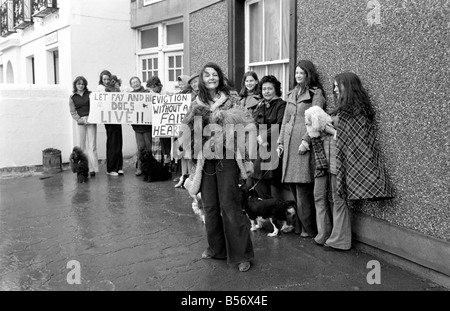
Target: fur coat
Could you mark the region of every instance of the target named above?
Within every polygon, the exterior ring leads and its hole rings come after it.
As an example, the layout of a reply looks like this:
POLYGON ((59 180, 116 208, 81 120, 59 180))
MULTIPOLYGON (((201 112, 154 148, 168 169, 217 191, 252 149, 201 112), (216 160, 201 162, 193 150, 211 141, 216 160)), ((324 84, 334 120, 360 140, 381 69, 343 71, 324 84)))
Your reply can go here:
POLYGON ((249 151, 244 144, 238 142, 238 138, 233 128, 227 127, 227 125, 241 125, 251 132, 245 134, 246 137, 256 136, 256 127, 253 119, 249 112, 241 105, 238 98, 221 93, 220 98, 211 105, 204 103, 198 98, 192 103, 190 110, 184 119, 183 124, 187 125, 189 130, 189 135, 184 135, 182 129, 178 140, 185 153, 184 158, 192 158, 196 164, 193 169, 193 172, 185 185, 191 195, 195 195, 200 191, 203 166, 206 160, 213 159, 226 158, 228 154, 232 153, 238 164, 240 171, 240 177, 245 180, 253 171, 253 164, 249 157, 249 151), (230 142, 227 143, 227 139, 231 134, 234 138, 234 143, 230 142), (202 122, 196 121, 195 117, 200 117, 202 122), (207 133, 210 128, 211 132, 207 133))

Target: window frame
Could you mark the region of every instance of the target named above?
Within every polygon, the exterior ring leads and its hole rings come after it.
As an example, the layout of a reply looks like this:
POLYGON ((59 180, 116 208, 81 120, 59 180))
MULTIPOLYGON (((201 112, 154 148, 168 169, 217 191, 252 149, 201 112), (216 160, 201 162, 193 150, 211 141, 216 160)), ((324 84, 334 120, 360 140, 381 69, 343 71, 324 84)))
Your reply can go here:
MULTIPOLYGON (((245 5, 245 67, 247 70, 254 70, 254 67, 264 67, 265 76, 267 75, 269 70, 269 66, 274 65, 283 65, 282 77, 276 77, 281 82, 283 94, 282 97, 285 98, 289 90, 289 81, 290 57, 291 52, 289 48, 286 52, 288 56, 287 58, 283 58, 283 43, 282 39, 280 41, 279 51, 280 59, 269 61, 264 61, 266 57, 265 52, 266 54, 265 29, 266 23, 264 22, 265 16, 265 0, 246 0, 245 5), (253 62, 250 62, 250 23, 251 25, 250 16, 250 6, 256 3, 262 3, 262 33, 262 57, 263 61, 253 62)), ((279 21, 280 25, 279 30, 279 37, 283 39, 283 5, 292 5, 286 0, 279 0, 280 8, 280 12, 279 21)), ((291 43, 288 41, 288 48, 291 43)), ((289 24, 290 29, 293 26, 289 24)), ((292 30, 288 29, 289 33, 292 30)), ((260 79, 263 77, 257 77, 260 79)))
MULTIPOLYGON (((138 49, 136 53, 137 62, 137 66, 140 78, 143 80, 143 76, 142 59, 150 56, 157 55, 158 63, 158 76, 162 82, 163 88, 167 90, 166 88, 169 84, 168 64, 166 64, 167 57, 166 56, 167 53, 175 53, 179 52, 182 53, 182 59, 183 67, 182 72, 184 72, 185 57, 184 52, 184 28, 186 26, 182 18, 172 20, 146 26, 137 30, 137 45, 138 49), (183 24, 183 43, 167 45, 167 26, 180 23, 183 24), (158 28, 158 45, 157 47, 142 49, 142 31, 148 30, 158 28)), ((176 89, 172 91, 178 91, 176 89)))

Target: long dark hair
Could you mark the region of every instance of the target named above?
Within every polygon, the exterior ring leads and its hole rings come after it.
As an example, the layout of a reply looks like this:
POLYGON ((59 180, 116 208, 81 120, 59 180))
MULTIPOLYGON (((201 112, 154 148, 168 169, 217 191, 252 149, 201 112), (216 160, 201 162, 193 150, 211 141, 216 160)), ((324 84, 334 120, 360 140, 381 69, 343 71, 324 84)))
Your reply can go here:
POLYGON ((102 79, 104 75, 108 75, 110 78, 111 76, 112 75, 110 71, 106 70, 104 70, 100 73, 99 82, 98 84, 101 85, 103 85, 103 83, 102 79))
POLYGON ((203 79, 203 75, 206 69, 207 68, 211 68, 215 70, 218 74, 219 80, 219 84, 217 90, 219 93, 222 92, 229 96, 230 94, 230 86, 225 82, 225 78, 224 74, 222 70, 217 64, 212 62, 208 62, 208 63, 204 65, 199 74, 199 85, 198 83, 199 90, 198 97, 202 102, 207 103, 213 100, 210 95, 208 90, 205 85, 205 83, 203 79))
POLYGON ((334 84, 333 87, 333 91, 337 105, 334 113, 346 112, 355 117, 359 115, 366 117, 369 121, 373 121, 375 116, 375 112, 372 106, 367 92, 363 86, 359 77, 355 74, 351 72, 345 72, 336 76, 335 80, 338 86, 340 95, 338 97, 334 91, 334 84))
POLYGON ((88 92, 89 91, 87 87, 88 83, 85 77, 83 76, 78 76, 78 78, 77 76, 73 82, 73 93, 76 93, 77 92, 76 83, 77 85, 78 81, 82 81, 84 83, 85 87, 85 89, 84 90, 88 92))
POLYGON ((306 92, 308 89, 317 88, 321 89, 323 93, 325 98, 326 98, 323 86, 322 85, 319 75, 315 66, 311 61, 307 60, 300 60, 297 65, 295 69, 295 71, 297 67, 299 67, 306 73, 306 77, 304 83, 301 84, 303 85, 298 85, 298 84, 295 78, 295 86, 298 86, 297 85, 302 89, 302 93, 306 92))
POLYGON ((256 84, 253 90, 253 95, 258 95, 260 94, 259 79, 255 71, 249 71, 244 74, 241 84, 241 89, 239 93, 239 96, 242 97, 247 97, 248 95, 248 91, 245 85, 245 81, 247 77, 251 76, 255 79, 256 83, 256 84))
POLYGON ((264 83, 269 83, 273 84, 274 88, 275 88, 276 96, 281 97, 282 95, 281 87, 281 83, 275 76, 271 75, 266 75, 268 76, 264 76, 259 83, 259 86, 261 90, 264 83))

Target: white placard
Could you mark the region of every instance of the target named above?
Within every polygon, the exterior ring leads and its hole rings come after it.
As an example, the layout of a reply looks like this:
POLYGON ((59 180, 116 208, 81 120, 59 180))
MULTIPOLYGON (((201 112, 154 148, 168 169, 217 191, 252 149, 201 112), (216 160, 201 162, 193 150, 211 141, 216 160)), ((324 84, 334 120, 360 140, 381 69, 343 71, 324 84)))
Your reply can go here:
POLYGON ((152 113, 151 104, 154 100, 155 97, 161 97, 160 95, 148 93, 129 93, 107 92, 92 92, 90 95, 90 109, 88 122, 100 124, 134 124, 149 125, 152 121, 152 113))

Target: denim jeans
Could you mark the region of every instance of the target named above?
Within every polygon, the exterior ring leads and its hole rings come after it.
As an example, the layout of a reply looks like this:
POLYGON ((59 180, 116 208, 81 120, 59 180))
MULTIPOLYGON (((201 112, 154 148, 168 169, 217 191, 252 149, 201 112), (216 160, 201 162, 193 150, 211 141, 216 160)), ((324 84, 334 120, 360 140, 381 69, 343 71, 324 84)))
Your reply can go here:
POLYGON ((253 247, 250 234, 250 223, 247 217, 242 210, 241 200, 242 196, 238 185, 240 180, 240 171, 235 159, 224 159, 222 160, 206 160, 202 171, 201 193, 205 215, 205 224, 207 233, 208 251, 213 257, 220 258, 227 258, 228 264, 235 264, 252 260, 254 256, 253 247))

